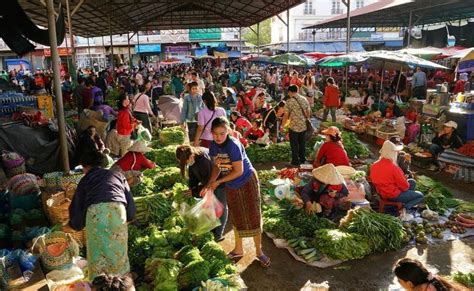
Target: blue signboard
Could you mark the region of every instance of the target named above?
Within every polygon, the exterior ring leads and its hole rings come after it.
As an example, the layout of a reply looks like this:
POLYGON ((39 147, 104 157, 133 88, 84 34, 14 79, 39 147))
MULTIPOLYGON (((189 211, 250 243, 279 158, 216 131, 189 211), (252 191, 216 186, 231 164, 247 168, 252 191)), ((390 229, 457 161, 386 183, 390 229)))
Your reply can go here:
POLYGON ((142 44, 138 45, 135 45, 135 53, 155 53, 153 52, 160 53, 161 51, 161 44, 142 44))

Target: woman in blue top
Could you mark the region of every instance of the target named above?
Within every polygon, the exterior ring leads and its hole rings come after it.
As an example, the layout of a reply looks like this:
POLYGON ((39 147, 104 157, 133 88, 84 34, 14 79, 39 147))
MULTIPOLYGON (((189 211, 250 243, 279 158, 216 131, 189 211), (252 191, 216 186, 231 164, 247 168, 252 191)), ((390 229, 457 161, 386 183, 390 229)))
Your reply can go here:
POLYGON ((220 185, 225 184, 225 192, 230 215, 229 216, 230 220, 233 225, 235 238, 235 249, 228 254, 231 259, 237 260, 243 257, 243 248, 242 237, 253 237, 255 245, 257 258, 263 267, 268 267, 271 259, 262 252, 261 242, 262 226, 260 193, 260 189, 257 174, 246 154, 244 147, 240 142, 229 135, 229 121, 224 117, 219 117, 213 120, 211 128, 213 139, 209 151, 209 155, 213 161, 213 166, 209 183, 201 192, 201 197, 205 194, 207 190, 216 190, 220 185))

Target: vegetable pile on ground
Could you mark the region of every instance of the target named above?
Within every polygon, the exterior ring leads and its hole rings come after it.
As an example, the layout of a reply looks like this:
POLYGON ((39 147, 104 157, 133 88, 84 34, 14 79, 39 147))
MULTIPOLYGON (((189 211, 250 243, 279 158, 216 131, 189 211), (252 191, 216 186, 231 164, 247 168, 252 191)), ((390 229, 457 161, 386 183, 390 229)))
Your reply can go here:
POLYGON ((364 237, 368 240, 370 248, 374 251, 383 252, 400 249, 406 241, 405 238, 405 232, 401 223, 397 218, 386 214, 379 213, 367 208, 358 208, 349 210, 346 216, 340 221, 340 228, 354 234, 358 234, 364 237))
POLYGON ((149 152, 145 154, 147 158, 151 160, 161 167, 176 166, 177 164, 176 155, 176 151, 177 145, 170 145, 165 147, 157 149, 153 149, 149 152))
POLYGON ((315 232, 313 243, 318 250, 333 259, 342 260, 360 259, 367 255, 371 252, 371 248, 369 244, 368 239, 363 236, 356 233, 350 233, 342 231, 338 229, 320 229, 315 232))
POLYGON ((440 214, 443 215, 447 209, 451 208, 455 208, 461 205, 461 200, 453 199, 452 194, 443 184, 432 179, 426 176, 418 176, 416 180, 417 184, 416 189, 424 194, 424 200, 428 207, 432 210, 436 211, 440 214))
POLYGON ((174 126, 176 127, 171 127, 162 129, 159 133, 159 138, 153 141, 152 146, 155 147, 164 146, 175 145, 179 145, 184 144, 185 140, 185 133, 183 129, 179 126, 174 126))
POLYGON ((205 284, 211 284, 214 279, 227 286, 232 285, 235 280, 232 276, 237 274, 237 270, 219 244, 215 243, 213 234, 209 232, 201 235, 194 235, 190 233, 184 219, 173 206, 185 202, 190 205, 195 204, 195 198, 184 195, 189 187, 178 182, 184 182, 178 168, 171 167, 160 170, 148 170, 144 172, 144 184, 135 187, 131 190, 144 196, 135 196, 137 225, 130 225, 128 238, 130 263, 133 271, 137 273, 144 284, 144 290, 190 290, 205 284))
POLYGON ((258 145, 250 145, 246 150, 247 155, 250 160, 254 163, 280 162, 286 162, 290 161, 291 157, 291 150, 289 142, 283 142, 281 143, 271 144, 265 147, 262 147, 258 145))
POLYGON ((474 273, 469 273, 455 272, 452 276, 453 280, 469 288, 474 288, 474 273))

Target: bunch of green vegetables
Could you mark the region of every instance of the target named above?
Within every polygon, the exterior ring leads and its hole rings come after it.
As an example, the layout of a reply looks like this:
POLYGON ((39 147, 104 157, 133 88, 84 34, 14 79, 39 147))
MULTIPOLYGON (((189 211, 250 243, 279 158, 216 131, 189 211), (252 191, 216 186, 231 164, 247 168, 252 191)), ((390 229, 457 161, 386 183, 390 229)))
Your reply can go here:
POLYGON ((129 225, 128 230, 128 251, 130 266, 133 271, 138 273, 142 273, 144 269, 144 262, 150 255, 152 247, 149 242, 148 232, 133 225, 129 225))
POLYGON ((364 236, 354 233, 350 233, 337 229, 320 229, 315 232, 313 242, 314 247, 322 253, 333 259, 342 260, 360 259, 369 254, 371 251, 368 240, 364 236))
POLYGON ((210 241, 202 246, 201 250, 201 254, 204 259, 210 263, 210 278, 225 276, 223 275, 233 274, 237 273, 237 270, 220 245, 214 241, 210 241))
POLYGON ((176 183, 173 187, 171 192, 172 192, 174 203, 175 201, 178 205, 182 203, 186 203, 191 206, 195 204, 196 200, 192 196, 186 195, 186 193, 189 189, 190 188, 186 185, 181 183, 176 183))
POLYGON ((140 183, 138 183, 131 187, 131 193, 132 193, 134 197, 142 196, 146 196, 152 194, 154 189, 154 181, 152 177, 153 177, 151 172, 147 172, 149 173, 144 175, 143 176, 140 183))
POLYGON ((278 177, 278 171, 275 169, 271 169, 273 170, 259 170, 258 172, 258 176, 261 187, 261 189, 270 188, 274 188, 274 185, 270 184, 271 181, 277 179, 278 177))
POLYGON ((359 158, 366 158, 370 156, 370 150, 360 142, 356 134, 352 132, 344 131, 342 131, 342 139, 344 146, 345 149, 348 155, 351 159, 358 157, 359 158))
POLYGON ((147 280, 153 282, 154 290, 160 290, 173 291, 179 289, 178 282, 178 276, 182 267, 182 263, 177 260, 173 259, 161 258, 156 258, 154 257, 146 259, 145 266, 145 275, 147 280))
POLYGON ((170 188, 177 183, 185 183, 186 179, 182 176, 179 168, 175 167, 169 167, 163 169, 155 174, 154 179, 154 187, 155 191, 159 191, 161 190, 170 188))
POLYGON ((474 290, 474 273, 468 273, 456 272, 451 276, 453 280, 469 288, 473 288, 474 290))
POLYGON ((285 162, 290 160, 291 156, 291 150, 289 142, 283 142, 281 143, 271 144, 265 147, 262 147, 258 145, 250 145, 246 150, 247 155, 250 160, 254 163, 280 162, 285 162))
POLYGON ((372 250, 384 252, 392 250, 396 250, 401 248, 405 242, 405 232, 401 223, 398 219, 392 216, 376 212, 367 208, 358 208, 349 210, 347 216, 341 220, 341 228, 346 230, 351 233, 361 235, 367 239, 372 250))
POLYGON ((443 215, 448 208, 459 206, 456 200, 452 200, 452 194, 443 184, 432 179, 426 176, 418 176, 416 180, 417 182, 416 190, 421 191, 424 195, 425 202, 430 209, 435 211, 443 215))
POLYGON ((179 126, 165 128, 159 132, 159 142, 162 146, 175 145, 180 145, 184 144, 185 140, 185 133, 183 129, 179 126))
POLYGON ((185 246, 175 255, 181 262, 184 266, 181 270, 178 277, 178 284, 181 289, 191 289, 200 286, 201 282, 205 281, 209 278, 210 270, 209 262, 203 259, 198 249, 190 246, 185 246))
POLYGON ((145 196, 134 197, 134 201, 136 206, 136 218, 138 222, 145 225, 151 223, 162 224, 164 221, 171 213, 173 211, 171 203, 163 194, 159 193, 155 194, 145 196))
POLYGON ((177 145, 170 145, 165 147, 157 149, 154 149, 147 153, 146 152, 146 157, 155 162, 158 166, 162 167, 175 166, 177 165, 176 152, 177 145))

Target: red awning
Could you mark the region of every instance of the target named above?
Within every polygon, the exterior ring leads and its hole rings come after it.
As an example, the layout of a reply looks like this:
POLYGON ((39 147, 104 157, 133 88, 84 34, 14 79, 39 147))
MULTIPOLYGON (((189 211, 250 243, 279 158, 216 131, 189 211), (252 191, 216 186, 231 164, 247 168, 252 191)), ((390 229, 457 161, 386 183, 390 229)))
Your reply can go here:
POLYGON ((330 56, 336 56, 344 54, 342 53, 330 53, 314 52, 310 52, 308 53, 304 53, 304 55, 313 59, 317 60, 330 56))

